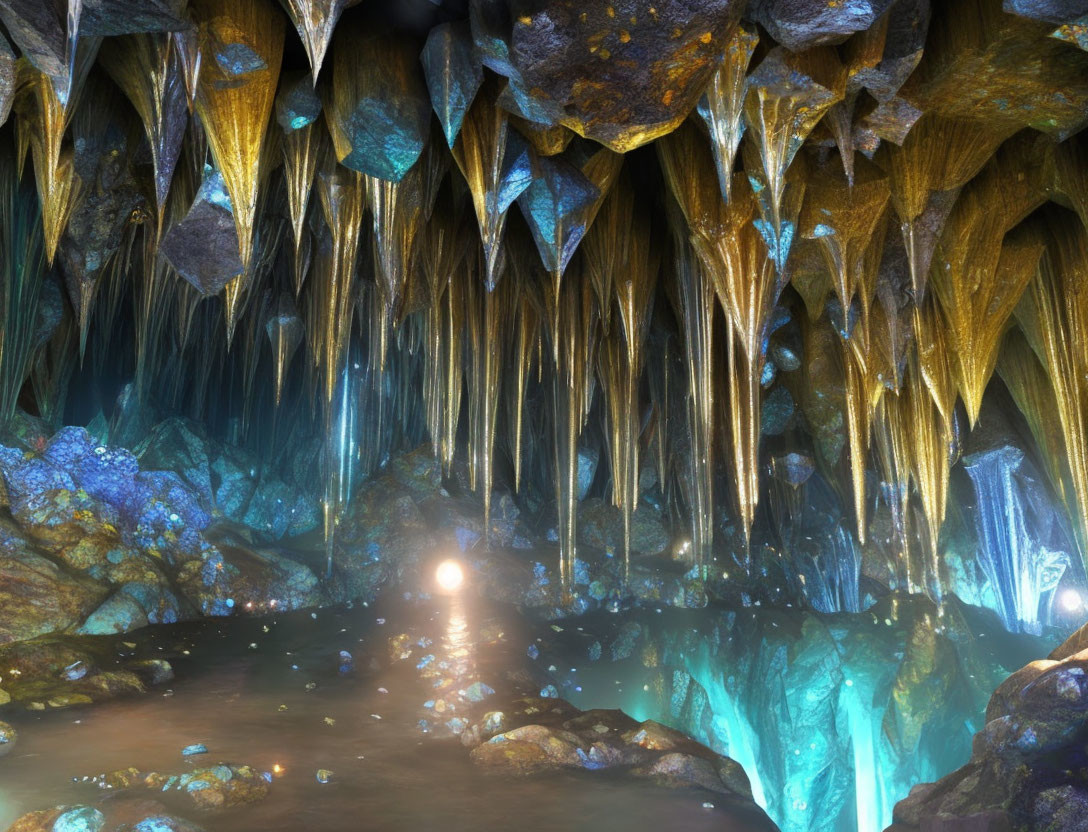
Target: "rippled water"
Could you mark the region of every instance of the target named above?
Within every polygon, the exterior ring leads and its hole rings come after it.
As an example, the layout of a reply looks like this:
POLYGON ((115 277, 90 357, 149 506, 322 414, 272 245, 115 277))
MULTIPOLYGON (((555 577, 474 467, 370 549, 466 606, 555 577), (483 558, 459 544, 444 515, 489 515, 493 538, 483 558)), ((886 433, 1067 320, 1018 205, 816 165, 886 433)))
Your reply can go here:
MULTIPOLYGON (((417 672, 415 661, 389 663, 388 639, 404 627, 407 604, 392 610, 363 609, 298 613, 271 619, 240 619, 149 629, 124 637, 139 642, 139 651, 169 657, 178 678, 146 695, 88 707, 36 714, 8 711, 4 718, 20 730, 19 742, 10 755, 0 759, 0 830, 25 811, 102 799, 102 791, 81 778, 131 765, 143 771, 178 772, 223 761, 249 764, 263 770, 282 767, 265 801, 215 814, 200 814, 183 795, 167 796, 140 791, 135 796, 156 798, 212 832, 275 832, 279 830, 479 830, 483 829, 558 830, 711 829, 741 832, 749 828, 720 809, 703 809, 708 793, 663 789, 615 772, 573 772, 520 780, 483 776, 457 741, 425 735, 419 724, 431 684, 417 672), (184 759, 182 748, 204 742, 210 753, 184 759), (354 671, 338 672, 340 650, 353 654, 354 671), (319 768, 334 771, 332 783, 320 784, 314 775, 319 768)), ((442 634, 435 646, 455 659, 460 673, 487 679, 500 671, 501 650, 477 661, 476 646, 483 615, 444 598, 416 606, 411 613, 442 634)), ((512 650, 524 651, 524 641, 508 636, 512 650)))

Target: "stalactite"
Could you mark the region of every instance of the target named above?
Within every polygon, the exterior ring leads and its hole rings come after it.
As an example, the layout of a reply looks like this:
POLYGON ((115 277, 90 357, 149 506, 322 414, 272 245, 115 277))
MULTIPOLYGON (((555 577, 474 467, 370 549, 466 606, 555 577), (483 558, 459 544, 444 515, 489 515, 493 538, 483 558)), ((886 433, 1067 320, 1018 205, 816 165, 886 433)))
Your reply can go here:
POLYGON ((1053 387, 1079 516, 1074 523, 1082 558, 1088 559, 1088 413, 1088 298, 1084 290, 1088 276, 1088 231, 1074 223, 1071 216, 1052 209, 1047 216, 1047 252, 1040 262, 1038 272, 1015 313, 1029 342, 1046 369, 1053 387))
POLYGON ((872 344, 871 340, 870 313, 876 288, 878 267, 884 250, 885 208, 890 196, 886 179, 870 165, 860 165, 855 182, 835 168, 822 170, 813 177, 801 223, 803 235, 818 242, 832 279, 832 287, 838 304, 836 325, 843 343, 846 390, 846 416, 851 462, 851 473, 858 538, 864 543, 867 531, 865 465, 869 447, 871 415, 882 388, 871 384, 872 344))
POLYGON ((735 159, 745 130, 744 107, 748 83, 746 73, 759 39, 758 33, 739 23, 735 28, 726 49, 724 60, 712 78, 698 109, 709 128, 722 198, 729 202, 731 195, 735 159))
POLYGON ((207 28, 207 36, 213 46, 214 60, 205 59, 201 66, 196 105, 211 151, 222 174, 230 199, 238 235, 239 255, 245 272, 225 287, 226 320, 228 336, 234 331, 246 276, 253 254, 253 240, 265 138, 272 111, 280 69, 284 40, 284 19, 272 10, 267 0, 196 0, 193 11, 199 22, 207 28))
POLYGON ((758 150, 759 166, 746 167, 763 214, 760 228, 778 270, 783 272, 795 229, 782 210, 787 184, 787 171, 804 141, 831 106, 843 98, 847 73, 831 49, 819 47, 797 55, 777 46, 763 60, 749 77, 745 105, 745 114, 751 139, 758 150))

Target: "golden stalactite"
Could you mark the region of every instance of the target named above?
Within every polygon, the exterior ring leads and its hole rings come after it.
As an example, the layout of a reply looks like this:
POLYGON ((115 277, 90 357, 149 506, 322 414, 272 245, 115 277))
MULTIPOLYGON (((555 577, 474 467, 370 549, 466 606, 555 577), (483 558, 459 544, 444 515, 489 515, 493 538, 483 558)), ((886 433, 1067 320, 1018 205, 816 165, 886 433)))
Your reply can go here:
POLYGON ((344 8, 352 4, 350 0, 284 0, 284 4, 301 39, 310 63, 313 82, 316 85, 333 32, 344 8))
POLYGON ((650 323, 651 303, 658 270, 657 256, 653 253, 648 217, 635 207, 634 191, 628 178, 622 175, 602 207, 584 244, 585 259, 592 277, 602 321, 602 345, 598 360, 600 380, 608 402, 608 448, 611 465, 613 503, 623 511, 625 568, 629 568, 632 515, 638 504, 639 456, 641 413, 638 396, 644 349, 650 323), (614 307, 618 310, 620 327, 605 328, 603 309, 614 307))
POLYGON ((933 258, 930 281, 945 323, 950 369, 972 426, 977 422, 985 388, 994 370, 1001 341, 1019 299, 1033 275, 1044 245, 1032 228, 1022 228, 1008 235, 1008 231, 1044 200, 1043 191, 1030 180, 1019 164, 1020 153, 1013 161, 1003 147, 980 176, 963 189, 947 221, 933 258))
MULTIPOLYGON (((488 286, 495 286, 502 275, 504 263, 503 236, 512 195, 516 196, 517 185, 507 182, 503 189, 508 163, 507 152, 518 152, 507 145, 510 129, 508 114, 496 104, 490 82, 485 84, 465 116, 460 133, 452 149, 452 154, 470 190, 485 257, 484 279, 488 286)), ((527 184, 532 172, 526 168, 522 175, 521 187, 527 184)))
POLYGON ((245 272, 225 287, 228 332, 233 330, 232 319, 236 314, 253 254, 253 239, 265 140, 274 102, 284 43, 285 25, 282 15, 266 0, 194 0, 192 10, 203 31, 207 46, 199 75, 196 110, 201 120, 211 151, 229 194, 239 241, 239 253, 245 272))
POLYGON ((780 271, 784 271, 788 242, 793 234, 783 227, 782 207, 787 183, 787 172, 801 146, 824 115, 845 95, 846 70, 830 47, 817 47, 798 54, 790 53, 782 47, 776 47, 763 60, 749 77, 744 109, 749 134, 758 152, 759 168, 748 168, 749 179, 758 181, 757 194, 764 209, 763 221, 771 226, 763 236, 770 239, 769 247, 780 271))
POLYGON ((508 408, 513 414, 509 420, 511 436, 510 443, 513 460, 515 493, 521 490, 524 453, 525 413, 527 390, 533 365, 537 363, 538 373, 543 371, 539 357, 543 303, 542 290, 544 279, 539 261, 531 253, 528 240, 521 240, 525 244, 512 247, 510 279, 516 283, 514 309, 517 325, 511 360, 513 383, 507 385, 508 408))
POLYGON ((759 40, 758 32, 739 23, 734 29, 726 46, 724 60, 711 79, 699 109, 709 129, 721 194, 726 201, 730 200, 735 160, 745 129, 744 108, 747 89, 747 69, 759 40))
POLYGON ((115 46, 101 51, 100 62, 131 102, 142 122, 152 157, 158 235, 163 233, 163 223, 167 194, 170 187, 187 119, 186 96, 180 58, 173 38, 168 34, 133 34, 121 38, 115 46))
POLYGON ((867 534, 865 465, 870 441, 870 418, 882 388, 873 384, 878 364, 871 355, 870 319, 881 256, 884 250, 886 206, 889 199, 889 187, 886 179, 875 166, 864 164, 858 166, 854 183, 850 182, 838 163, 834 162, 816 172, 808 189, 800 225, 802 236, 817 242, 824 257, 841 319, 836 323, 842 341, 846 388, 846 415, 852 486, 858 537, 864 543, 867 534))
POLYGON ((911 270, 912 289, 916 305, 924 299, 933 250, 949 212, 957 196, 956 190, 966 184, 982 167, 1010 132, 1006 130, 996 130, 984 123, 942 117, 926 112, 914 126, 900 147, 885 141, 875 158, 889 174, 892 202, 899 220, 911 270))
POLYGON ((281 138, 288 208, 294 243, 294 287, 296 296, 300 293, 307 273, 306 223, 310 197, 319 160, 328 154, 328 137, 321 124, 314 122, 287 133, 281 138))
POLYGON ((337 165, 330 155, 318 177, 318 189, 324 218, 330 236, 327 250, 317 245, 318 254, 315 258, 314 291, 318 300, 318 321, 321 327, 318 353, 324 372, 324 400, 327 408, 331 408, 333 397, 346 352, 347 342, 350 333, 354 300, 353 286, 355 279, 359 240, 366 208, 365 187, 363 175, 337 165))
POLYGON ((930 587, 938 586, 939 538, 946 514, 951 464, 951 434, 921 369, 917 356, 912 353, 906 374, 904 388, 899 395, 905 411, 906 437, 912 478, 919 496, 924 522, 922 531, 923 553, 927 583, 930 587))
POLYGON ((1016 312, 1018 321, 1048 374, 1054 391, 1078 513, 1076 528, 1083 558, 1088 559, 1088 291, 1088 232, 1069 215, 1055 208, 1046 214, 1047 252, 1040 261, 1037 274, 1016 312))
POLYGON ((72 148, 65 146, 64 135, 75 107, 79 86, 73 86, 67 108, 57 95, 53 80, 22 58, 17 64, 18 90, 15 105, 20 146, 30 150, 41 203, 46 260, 51 266, 62 235, 83 190, 83 184, 75 169, 72 148))
MULTIPOLYGON (((1067 484, 1069 477, 1068 454, 1066 450, 1061 419, 1055 420, 1053 415, 1059 412, 1059 405, 1047 371, 1021 329, 1013 328, 1007 334, 999 355, 996 371, 1009 391, 1018 409, 1023 415, 1038 446, 1051 484, 1073 518, 1078 516, 1076 500, 1067 484)), ((1033 301, 1027 300, 1020 308, 1028 309, 1033 301)))
POLYGON ((428 291, 428 303, 425 311, 426 327, 423 399, 426 412, 426 422, 436 458, 447 459, 443 444, 447 400, 446 385, 446 351, 448 347, 444 338, 447 298, 450 282, 465 254, 471 237, 461 217, 455 217, 452 206, 443 206, 422 229, 417 263, 428 291))

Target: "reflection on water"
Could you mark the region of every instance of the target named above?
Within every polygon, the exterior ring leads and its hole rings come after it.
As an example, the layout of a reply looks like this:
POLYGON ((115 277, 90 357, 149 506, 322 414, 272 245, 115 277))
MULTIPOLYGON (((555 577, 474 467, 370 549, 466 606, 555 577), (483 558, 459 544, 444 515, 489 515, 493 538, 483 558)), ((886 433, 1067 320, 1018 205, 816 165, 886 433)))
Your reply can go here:
MULTIPOLYGON (((13 753, 0 760, 0 830, 24 812, 64 803, 92 802, 104 796, 85 776, 129 766, 146 771, 177 772, 222 761, 247 763, 274 774, 271 795, 261 803, 206 816, 170 795, 151 795, 212 832, 267 832, 309 830, 458 830, 507 829, 512 818, 525 830, 628 830, 660 827, 669 830, 744 829, 719 810, 702 809, 705 793, 663 790, 610 772, 572 773, 522 780, 483 777, 457 741, 424 734, 419 721, 435 717, 423 704, 435 698, 434 688, 498 676, 493 650, 486 661, 475 648, 479 624, 473 610, 456 595, 416 608, 416 632, 435 632, 433 672, 424 673, 414 661, 388 664, 389 639, 409 627, 395 618, 406 611, 323 611, 264 619, 207 622, 182 628, 153 628, 125 637, 171 660, 178 674, 171 689, 92 707, 42 713, 6 713, 22 735, 13 753), (183 759, 180 750, 195 743, 206 744, 209 754, 183 759), (318 769, 334 772, 329 784, 318 783, 318 769)), ((509 647, 524 654, 524 642, 509 647)))

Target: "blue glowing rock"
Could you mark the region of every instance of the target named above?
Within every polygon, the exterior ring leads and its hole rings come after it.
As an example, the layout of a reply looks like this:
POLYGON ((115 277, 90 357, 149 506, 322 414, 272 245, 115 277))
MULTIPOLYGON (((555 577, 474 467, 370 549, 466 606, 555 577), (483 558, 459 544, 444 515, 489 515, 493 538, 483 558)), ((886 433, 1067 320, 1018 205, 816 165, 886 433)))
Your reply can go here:
POLYGON ((540 691, 540 696, 543 698, 558 698, 559 694, 557 688, 553 685, 550 684, 543 687, 540 691))
POLYGON ((199 744, 192 744, 182 749, 181 754, 184 756, 191 756, 200 755, 208 753, 207 746, 201 743, 199 744))
POLYGON ((0 721, 0 758, 11 752, 13 749, 18 737, 16 730, 10 725, 0 721))
POLYGON ((494 689, 482 682, 477 681, 470 685, 463 693, 464 697, 470 702, 477 703, 494 694, 494 689))
POLYGON ((95 808, 87 806, 78 806, 65 812, 57 818, 52 827, 52 832, 98 832, 105 826, 105 816, 95 808))
POLYGON ((562 274, 586 232, 585 213, 600 195, 598 189, 578 168, 559 157, 543 157, 538 160, 538 175, 518 198, 518 203, 529 226, 544 266, 550 272, 562 274))
POLYGON ((293 79, 286 79, 281 82, 281 87, 276 99, 276 120, 285 132, 293 132, 311 124, 319 118, 322 110, 322 103, 313 86, 309 75, 299 75, 293 79))
POLYGON ((119 592, 109 598, 94 612, 85 621, 76 631, 80 635, 110 635, 128 632, 145 626, 149 623, 147 615, 142 606, 127 593, 119 592))
POLYGON ((388 181, 399 182, 419 158, 428 136, 430 121, 430 104, 425 87, 419 76, 417 57, 409 45, 388 36, 358 29, 346 29, 342 24, 338 30, 339 42, 346 44, 334 50, 334 87, 338 88, 337 102, 342 105, 334 108, 331 127, 338 160, 348 168, 388 181), (340 101, 340 94, 351 97, 346 103, 340 101))
POLYGON ((483 81, 482 69, 474 53, 471 34, 468 22, 444 23, 431 29, 420 57, 426 79, 432 106, 441 123, 448 145, 452 148, 461 127, 464 117, 483 81))

